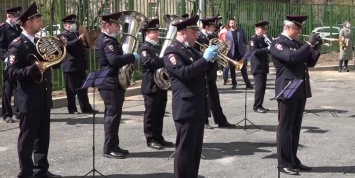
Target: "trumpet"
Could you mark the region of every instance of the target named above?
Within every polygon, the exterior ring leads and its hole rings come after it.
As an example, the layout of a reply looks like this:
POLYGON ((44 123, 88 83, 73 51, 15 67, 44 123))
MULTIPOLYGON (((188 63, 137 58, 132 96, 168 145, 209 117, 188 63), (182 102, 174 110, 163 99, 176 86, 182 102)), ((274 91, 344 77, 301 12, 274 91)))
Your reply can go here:
POLYGON ((265 43, 269 46, 270 46, 272 42, 269 38, 268 35, 264 34, 263 33, 265 43))
MULTIPOLYGON (((204 52, 205 49, 212 45, 216 45, 218 46, 217 55, 218 56, 217 61, 220 64, 224 67, 228 68, 228 64, 230 63, 235 66, 236 71, 240 71, 244 64, 244 62, 242 61, 237 62, 228 57, 227 58, 228 49, 229 51, 229 46, 226 41, 222 41, 218 38, 214 38, 209 41, 210 44, 209 45, 198 43, 200 42, 195 41, 195 43, 199 45, 202 52, 204 52)), ((214 60, 211 61, 214 62, 214 60)))

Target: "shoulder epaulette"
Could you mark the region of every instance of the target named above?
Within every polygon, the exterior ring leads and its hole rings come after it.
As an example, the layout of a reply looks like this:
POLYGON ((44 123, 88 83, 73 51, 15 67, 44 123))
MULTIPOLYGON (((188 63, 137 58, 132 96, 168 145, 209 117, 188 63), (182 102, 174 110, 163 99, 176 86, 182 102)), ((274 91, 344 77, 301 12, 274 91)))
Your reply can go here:
POLYGON ((18 37, 14 39, 13 42, 17 42, 22 38, 18 37))
POLYGON ((171 42, 173 43, 169 46, 173 47, 177 46, 177 43, 175 42, 171 42))

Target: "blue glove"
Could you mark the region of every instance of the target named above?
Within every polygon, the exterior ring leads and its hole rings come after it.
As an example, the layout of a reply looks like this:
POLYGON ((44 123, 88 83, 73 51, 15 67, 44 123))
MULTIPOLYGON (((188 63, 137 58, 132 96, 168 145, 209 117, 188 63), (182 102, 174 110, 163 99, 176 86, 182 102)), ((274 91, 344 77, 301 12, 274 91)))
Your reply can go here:
POLYGON ((210 46, 206 49, 205 50, 203 56, 206 60, 208 62, 212 60, 213 58, 217 56, 217 54, 218 46, 214 45, 213 45, 211 46, 210 46))
POLYGON ((137 53, 133 53, 135 58, 135 62, 139 62, 140 58, 140 55, 137 53))

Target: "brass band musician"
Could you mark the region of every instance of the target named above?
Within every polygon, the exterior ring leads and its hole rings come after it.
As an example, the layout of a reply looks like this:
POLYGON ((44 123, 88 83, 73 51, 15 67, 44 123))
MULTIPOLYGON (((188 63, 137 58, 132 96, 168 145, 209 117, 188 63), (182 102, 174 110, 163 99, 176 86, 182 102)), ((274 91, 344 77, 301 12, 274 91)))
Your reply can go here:
MULTIPOLYGON (((215 123, 221 128, 229 128, 236 127, 235 125, 231 124, 228 122, 226 117, 223 112, 220 102, 219 94, 216 83, 217 77, 218 63, 215 59, 215 61, 210 63, 210 67, 207 71, 208 87, 209 95, 209 104, 211 111, 209 114, 210 117, 212 112, 213 118, 215 123)), ((215 33, 216 26, 215 22, 220 18, 217 16, 215 17, 205 18, 200 20, 202 23, 202 29, 199 31, 199 35, 197 40, 199 43, 209 45, 209 41, 214 38, 218 37, 216 31, 215 33)), ((209 122, 207 118, 205 125, 205 129, 213 129, 213 127, 209 125, 209 122)), ((196 49, 200 52, 201 47, 198 45, 196 45, 196 49)))
POLYGON ((150 21, 149 20, 148 24, 142 31, 145 35, 145 42, 142 43, 140 48, 139 53, 141 57, 141 67, 143 75, 141 87, 141 93, 143 94, 145 107, 144 118, 144 132, 146 139, 148 147, 159 150, 164 148, 164 146, 172 146, 174 143, 166 141, 162 135, 163 127, 163 120, 164 118, 167 100, 167 90, 160 89, 157 85, 154 80, 154 73, 158 68, 164 67, 164 63, 163 59, 158 57, 160 49, 157 46, 159 38, 159 19, 154 19, 150 21))

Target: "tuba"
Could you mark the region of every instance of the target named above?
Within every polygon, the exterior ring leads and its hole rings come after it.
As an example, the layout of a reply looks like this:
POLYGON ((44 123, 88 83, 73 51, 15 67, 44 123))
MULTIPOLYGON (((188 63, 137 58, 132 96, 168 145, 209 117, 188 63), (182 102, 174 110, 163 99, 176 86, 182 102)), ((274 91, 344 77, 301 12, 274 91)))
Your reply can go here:
POLYGON ((63 44, 63 41, 53 36, 47 36, 39 38, 36 44, 36 49, 38 53, 42 58, 44 60, 39 60, 34 54, 30 54, 28 57, 29 59, 34 58, 35 61, 40 63, 42 76, 39 82, 42 82, 43 78, 43 72, 49 68, 63 61, 66 55, 66 48, 63 44))
MULTIPOLYGON (((123 54, 125 54, 132 53, 137 51, 137 46, 138 42, 137 38, 139 30, 147 25, 148 19, 142 14, 136 11, 122 11, 122 15, 119 20, 120 23, 122 27, 122 46, 123 54)), ((123 89, 127 89, 131 84, 131 77, 133 73, 134 68, 134 64, 127 64, 119 69, 118 74, 118 80, 119 84, 123 89)))
MULTIPOLYGON (((176 37, 177 29, 174 25, 173 27, 172 24, 176 23, 184 19, 182 17, 174 15, 165 15, 163 18, 164 22, 167 24, 168 28, 168 30, 161 50, 159 56, 159 58, 162 58, 166 49, 172 42, 175 38, 176 37)), ((170 87, 170 83, 168 74, 166 68, 163 67, 156 70, 153 75, 154 79, 155 82, 158 87, 159 88, 163 90, 168 90, 170 87)))

